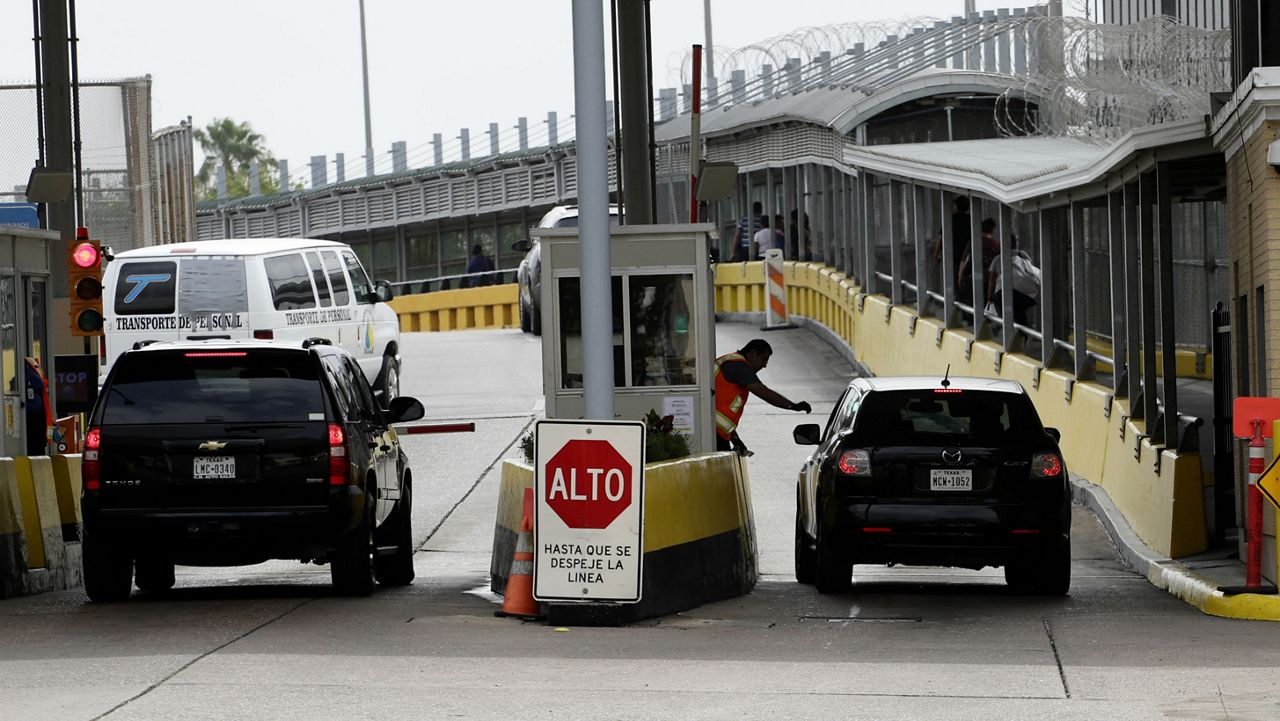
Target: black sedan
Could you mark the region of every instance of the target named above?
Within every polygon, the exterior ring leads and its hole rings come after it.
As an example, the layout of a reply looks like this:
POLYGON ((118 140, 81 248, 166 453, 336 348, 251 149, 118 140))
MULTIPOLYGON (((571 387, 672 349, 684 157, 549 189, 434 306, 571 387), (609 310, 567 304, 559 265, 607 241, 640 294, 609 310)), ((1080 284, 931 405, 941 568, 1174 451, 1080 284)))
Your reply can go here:
POLYGON ((818 446, 798 476, 794 571, 799 582, 814 583, 822 594, 850 589, 853 564, 903 564, 977 568, 1003 566, 1008 584, 1018 590, 1049 595, 1066 595, 1070 584, 1070 489, 1056 429, 1044 427, 1026 391, 1016 382, 974 378, 855 378, 843 392, 824 428, 816 424, 797 425, 793 435, 797 444, 818 446))

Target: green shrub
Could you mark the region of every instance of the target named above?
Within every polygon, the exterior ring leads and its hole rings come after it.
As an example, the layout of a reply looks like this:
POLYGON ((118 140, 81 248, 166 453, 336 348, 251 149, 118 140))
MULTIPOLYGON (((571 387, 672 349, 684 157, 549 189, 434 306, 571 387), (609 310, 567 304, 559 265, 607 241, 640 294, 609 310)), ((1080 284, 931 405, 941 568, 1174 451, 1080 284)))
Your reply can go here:
MULTIPOLYGON (((691 454, 688 436, 674 431, 672 416, 658 416, 655 410, 650 410, 646 416, 646 444, 645 455, 647 464, 686 457, 691 454)), ((531 430, 520 439, 519 446, 521 454, 525 462, 531 466, 534 462, 534 432, 531 430)))

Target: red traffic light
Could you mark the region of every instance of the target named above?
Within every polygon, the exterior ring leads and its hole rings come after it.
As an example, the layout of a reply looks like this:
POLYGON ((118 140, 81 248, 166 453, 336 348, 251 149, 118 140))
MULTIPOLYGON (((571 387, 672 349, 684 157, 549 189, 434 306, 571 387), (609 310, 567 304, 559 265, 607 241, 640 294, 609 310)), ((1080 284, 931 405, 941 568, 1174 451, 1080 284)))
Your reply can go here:
POLYGON ((100 251, 94 244, 87 242, 76 244, 72 252, 72 260, 75 265, 81 268, 93 268, 100 262, 100 251))

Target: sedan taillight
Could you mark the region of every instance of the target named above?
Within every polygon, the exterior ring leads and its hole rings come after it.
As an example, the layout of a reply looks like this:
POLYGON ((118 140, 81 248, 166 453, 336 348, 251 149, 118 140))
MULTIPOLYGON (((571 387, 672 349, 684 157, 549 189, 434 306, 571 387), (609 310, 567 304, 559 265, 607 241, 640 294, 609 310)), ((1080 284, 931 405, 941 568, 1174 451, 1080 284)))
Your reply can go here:
POLYGON ((871 476, 871 468, 869 451, 861 449, 843 451, 838 462, 838 469, 841 473, 852 476, 861 477, 871 476))
POLYGON ((1038 453, 1033 458, 1031 466, 1031 472, 1033 477, 1038 478, 1057 478, 1061 476, 1063 472, 1064 465, 1061 459, 1057 454, 1051 453, 1038 453))
POLYGON ((350 461, 344 431, 340 424, 328 424, 329 452, 329 481, 331 486, 339 486, 347 484, 349 480, 350 461))
POLYGON ((85 490, 100 490, 100 460, 99 456, 101 443, 100 428, 94 427, 89 430, 85 438, 82 456, 82 482, 85 490))

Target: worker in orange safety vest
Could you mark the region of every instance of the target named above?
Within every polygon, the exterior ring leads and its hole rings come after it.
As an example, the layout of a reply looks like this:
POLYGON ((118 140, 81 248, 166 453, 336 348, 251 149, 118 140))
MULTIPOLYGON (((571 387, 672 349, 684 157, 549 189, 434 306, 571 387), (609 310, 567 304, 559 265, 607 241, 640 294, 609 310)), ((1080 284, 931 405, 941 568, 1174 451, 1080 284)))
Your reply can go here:
POLYGON ((753 339, 738 351, 717 358, 715 362, 714 385, 717 438, 717 451, 735 450, 741 455, 752 455, 738 436, 736 429, 750 393, 754 394, 775 407, 808 413, 812 410, 810 404, 804 401, 794 403, 761 382, 757 374, 767 366, 772 353, 770 344, 762 339, 753 339))

